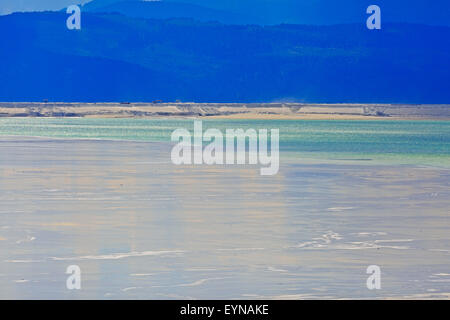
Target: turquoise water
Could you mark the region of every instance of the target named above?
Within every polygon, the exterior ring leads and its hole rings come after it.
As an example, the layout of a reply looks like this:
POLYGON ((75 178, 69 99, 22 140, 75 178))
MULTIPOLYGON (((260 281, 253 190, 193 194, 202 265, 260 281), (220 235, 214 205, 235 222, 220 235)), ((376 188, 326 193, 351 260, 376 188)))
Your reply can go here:
MULTIPOLYGON (((280 129, 280 149, 282 158, 321 161, 384 163, 426 165, 450 168, 450 121, 369 121, 309 120, 220 120, 203 120, 203 128, 217 128, 223 132, 227 129, 247 128, 262 129, 280 129)), ((179 127, 193 130, 193 119, 104 119, 70 118, 61 119, 53 118, 2 118, 0 122, 0 136, 12 135, 38 137, 105 139, 161 142, 170 140, 171 132, 179 127)))
POLYGON ((221 130, 241 128, 279 128, 281 141, 280 171, 274 176, 260 176, 259 166, 176 166, 170 160, 170 135, 175 128, 193 129, 193 120, 0 118, 0 299, 340 299, 425 299, 450 299, 450 225, 449 150, 450 122, 426 121, 284 121, 204 120, 204 129, 213 127, 221 130), (78 265, 82 271, 82 290, 66 290, 68 265, 78 265), (366 270, 371 264, 381 267, 382 290, 368 290, 366 270), (31 138, 18 136, 50 137, 61 138, 31 138))

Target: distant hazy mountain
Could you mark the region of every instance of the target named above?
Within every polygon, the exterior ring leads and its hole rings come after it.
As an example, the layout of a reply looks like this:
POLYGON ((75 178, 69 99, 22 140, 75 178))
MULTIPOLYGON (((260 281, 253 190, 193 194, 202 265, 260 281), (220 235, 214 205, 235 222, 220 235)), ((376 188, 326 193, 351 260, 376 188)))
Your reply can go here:
POLYGON ((351 23, 365 23, 368 16, 365 11, 369 5, 376 4, 380 6, 382 11, 382 18, 383 22, 413 23, 450 26, 450 1, 446 0, 431 1, 427 0, 379 0, 375 1, 367 0, 236 0, 168 0, 154 1, 126 0, 94 0, 84 5, 83 10, 101 12, 116 12, 135 17, 160 18, 168 18, 183 17, 192 18, 202 21, 216 21, 233 24, 280 24, 284 23, 318 25, 346 24, 351 23))
POLYGON ((83 8, 89 10, 96 10, 103 7, 111 5, 118 2, 121 2, 121 0, 93 0, 89 2, 88 2, 83 5, 83 8))
POLYGON ((49 10, 78 3, 84 3, 83 11, 109 12, 116 11, 132 16, 160 18, 186 17, 204 21, 216 20, 225 23, 252 24, 280 24, 284 23, 318 25, 346 24, 351 23, 364 23, 367 18, 366 9, 369 5, 375 4, 381 7, 383 21, 387 22, 450 26, 450 0, 444 0, 171 0, 151 1, 129 0, 92 0, 86 4, 87 0, 0 0, 0 14, 5 14, 16 11, 49 10), (118 4, 125 1, 129 4, 118 4))
POLYGON ((175 18, 190 18, 201 21, 215 21, 230 24, 262 23, 264 19, 259 19, 242 14, 229 12, 221 10, 213 9, 193 4, 173 2, 169 1, 152 1, 130 0, 95 0, 88 3, 83 6, 83 12, 120 13, 132 17, 160 19, 175 18))
POLYGON ((52 101, 151 101, 155 100, 174 101, 249 102, 290 100, 309 102, 375 102, 450 103, 450 28, 405 24, 384 24, 382 30, 370 31, 362 24, 354 24, 322 27, 296 25, 262 26, 242 26, 200 22, 188 19, 157 20, 133 18, 117 14, 82 13, 82 31, 68 31, 65 25, 68 14, 48 12, 43 13, 19 13, 0 17, 0 36, 4 45, 0 51, 0 101, 39 101, 46 98, 52 101))
POLYGON ((367 19, 366 8, 370 5, 376 4, 381 7, 383 21, 388 22, 413 23, 450 26, 450 1, 446 0, 336 0, 177 0, 175 1, 200 5, 206 7, 242 14, 250 14, 267 24, 293 23, 298 24, 324 25, 352 23, 362 23, 367 19))

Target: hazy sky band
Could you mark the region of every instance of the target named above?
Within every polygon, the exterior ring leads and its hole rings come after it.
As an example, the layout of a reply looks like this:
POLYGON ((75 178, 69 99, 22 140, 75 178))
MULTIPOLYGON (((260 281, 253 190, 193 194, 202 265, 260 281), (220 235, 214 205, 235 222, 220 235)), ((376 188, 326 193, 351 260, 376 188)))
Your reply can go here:
MULTIPOLYGON (((287 6, 291 8, 307 8, 316 7, 319 9, 325 5, 336 6, 336 0, 238 0, 170 0, 170 2, 180 2, 197 4, 215 7, 225 7, 232 8, 241 7, 242 2, 247 2, 249 6, 256 5, 264 7, 269 4, 279 4, 279 6, 287 6)), ((4 14, 19 11, 33 11, 58 10, 73 4, 84 4, 92 0, 0 0, 0 13, 4 14)), ((432 2, 425 0, 395 0, 400 7, 409 6, 420 8, 424 6, 433 7, 438 11, 441 10, 448 11, 449 7, 446 0, 436 0, 432 2)), ((371 1, 361 0, 342 0, 337 4, 342 7, 346 7, 364 2, 364 6, 375 4, 383 4, 384 0, 375 0, 371 1)), ((141 0, 145 2, 150 0, 141 0)))
POLYGON ((80 4, 85 3, 90 1, 88 0, 0 0, 0 14, 7 14, 18 11, 35 11, 54 10, 58 10, 68 6, 76 3, 80 4))

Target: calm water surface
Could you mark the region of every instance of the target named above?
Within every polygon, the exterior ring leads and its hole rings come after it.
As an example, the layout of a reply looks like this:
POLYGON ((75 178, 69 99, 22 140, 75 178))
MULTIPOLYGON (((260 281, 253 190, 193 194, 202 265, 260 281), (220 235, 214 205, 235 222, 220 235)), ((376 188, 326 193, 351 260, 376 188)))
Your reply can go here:
POLYGON ((170 134, 177 127, 193 128, 192 120, 82 119, 0 119, 0 298, 127 299, 233 299, 285 298, 300 299, 329 298, 450 298, 450 191, 449 187, 450 147, 450 123, 435 121, 276 121, 204 120, 204 128, 280 128, 281 167, 277 176, 259 176, 259 166, 174 166, 170 160, 170 134), (82 289, 77 291, 66 290, 66 267, 77 264, 82 269, 82 289), (366 267, 377 264, 382 269, 382 289, 371 291, 366 288, 366 267))

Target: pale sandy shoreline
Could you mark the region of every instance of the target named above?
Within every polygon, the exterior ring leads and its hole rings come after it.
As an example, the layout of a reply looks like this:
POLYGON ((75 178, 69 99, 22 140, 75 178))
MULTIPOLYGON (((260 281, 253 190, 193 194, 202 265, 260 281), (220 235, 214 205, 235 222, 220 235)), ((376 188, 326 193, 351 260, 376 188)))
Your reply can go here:
POLYGON ((112 118, 145 118, 168 117, 197 117, 217 119, 266 119, 270 120, 283 119, 326 120, 389 120, 450 120, 450 105, 439 104, 429 105, 385 104, 310 104, 288 103, 249 103, 245 104, 221 103, 55 103, 15 102, 7 103, 0 103, 0 117, 71 117, 112 118))

